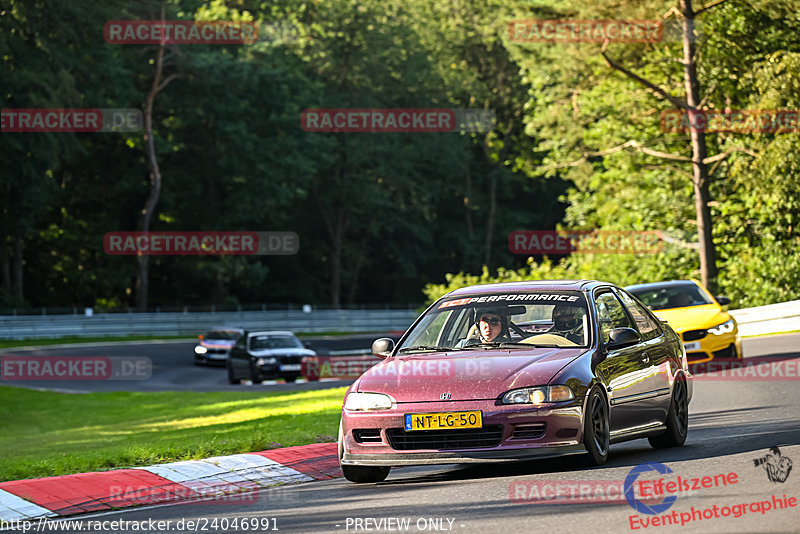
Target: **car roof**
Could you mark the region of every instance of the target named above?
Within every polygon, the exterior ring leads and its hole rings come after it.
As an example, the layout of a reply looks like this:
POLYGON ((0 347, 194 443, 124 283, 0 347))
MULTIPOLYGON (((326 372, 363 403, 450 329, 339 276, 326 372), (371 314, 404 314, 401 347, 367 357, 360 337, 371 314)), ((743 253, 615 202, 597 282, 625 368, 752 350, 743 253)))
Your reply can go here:
POLYGON ((475 285, 462 288, 452 291, 444 296, 449 297, 505 292, 540 290, 548 291, 555 290, 589 291, 595 287, 603 285, 615 285, 611 283, 594 280, 577 279, 575 280, 546 280, 524 281, 509 282, 490 284, 475 285))
POLYGON ((209 329, 208 332, 229 331, 233 331, 243 333, 244 329, 240 327, 224 326, 217 326, 209 329))
POLYGON ((283 336, 294 336, 294 333, 290 331, 259 331, 255 332, 250 332, 248 335, 252 337, 258 335, 264 336, 262 335, 283 336))
POLYGON ((627 286, 624 288, 629 291, 642 290, 655 290, 689 284, 700 285, 696 280, 690 279, 685 279, 683 280, 674 280, 651 283, 646 283, 627 286))

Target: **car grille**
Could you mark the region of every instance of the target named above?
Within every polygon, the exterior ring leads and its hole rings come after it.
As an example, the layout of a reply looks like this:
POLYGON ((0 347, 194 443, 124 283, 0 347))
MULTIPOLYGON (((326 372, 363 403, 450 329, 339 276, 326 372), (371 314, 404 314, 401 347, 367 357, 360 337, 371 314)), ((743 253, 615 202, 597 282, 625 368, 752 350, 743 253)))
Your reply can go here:
POLYGON ((511 437, 513 439, 533 439, 541 437, 546 433, 546 423, 540 422, 539 423, 523 424, 515 425, 511 437))
POLYGON ((684 341, 691 341, 698 340, 704 338, 707 334, 707 330, 703 329, 693 330, 687 331, 683 333, 683 337, 684 341))
POLYGON ((718 351, 714 351, 713 354, 714 358, 735 358, 737 357, 735 345, 731 344, 730 346, 724 349, 718 351))
POLYGON ((207 349, 207 353, 210 354, 224 354, 228 352, 228 349, 207 349))
POLYGON ((386 431, 391 447, 396 450, 414 450, 427 449, 444 450, 490 448, 498 446, 502 439, 503 427, 499 425, 492 425, 477 429, 441 430, 411 431, 407 432, 402 429, 390 429, 386 431))
POLYGON ((353 435, 356 442, 361 443, 380 443, 382 440, 380 434, 380 429, 353 429, 353 435))
POLYGON ((303 355, 277 355, 278 362, 281 364, 298 364, 302 363, 303 355))

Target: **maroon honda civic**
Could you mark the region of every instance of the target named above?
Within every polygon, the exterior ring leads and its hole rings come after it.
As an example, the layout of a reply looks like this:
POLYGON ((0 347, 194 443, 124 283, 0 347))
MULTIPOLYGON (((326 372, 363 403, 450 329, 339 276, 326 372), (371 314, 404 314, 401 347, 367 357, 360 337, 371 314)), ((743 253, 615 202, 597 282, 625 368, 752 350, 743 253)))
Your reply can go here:
POLYGON ((688 405, 692 396, 692 383, 682 342, 669 326, 656 318, 641 302, 621 288, 601 281, 564 280, 519 282, 473 286, 453 291, 429 306, 396 345, 387 338, 375 340, 372 351, 383 360, 359 377, 346 392, 339 430, 339 460, 345 479, 354 482, 381 482, 393 466, 471 463, 581 455, 592 465, 605 464, 610 444, 645 437, 653 447, 681 446, 688 432, 688 405))

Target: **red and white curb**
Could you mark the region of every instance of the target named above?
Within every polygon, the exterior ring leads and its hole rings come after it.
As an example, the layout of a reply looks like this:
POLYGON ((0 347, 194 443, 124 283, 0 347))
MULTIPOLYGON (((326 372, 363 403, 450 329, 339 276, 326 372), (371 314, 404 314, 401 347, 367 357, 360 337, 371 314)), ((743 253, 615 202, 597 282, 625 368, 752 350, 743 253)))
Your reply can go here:
POLYGON ((253 491, 261 488, 341 477, 336 443, 322 443, 228 456, 161 464, 145 467, 4 482, 0 484, 0 521, 17 521, 118 509, 133 506, 177 502, 196 503, 206 501, 217 503, 227 501, 238 502, 237 497, 257 499, 253 491))

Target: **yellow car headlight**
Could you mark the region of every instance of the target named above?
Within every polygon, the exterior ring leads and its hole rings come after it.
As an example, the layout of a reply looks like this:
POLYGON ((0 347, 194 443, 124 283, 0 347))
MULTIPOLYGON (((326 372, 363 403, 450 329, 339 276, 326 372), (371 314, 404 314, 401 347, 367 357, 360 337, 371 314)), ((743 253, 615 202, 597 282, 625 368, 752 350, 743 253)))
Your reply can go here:
POLYGON ((712 328, 708 329, 708 333, 719 336, 725 334, 732 332, 734 329, 734 321, 735 320, 731 319, 723 323, 712 328))

